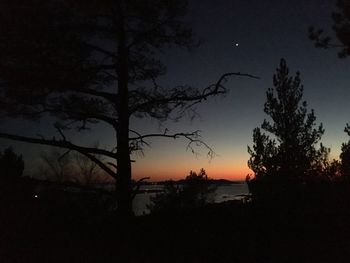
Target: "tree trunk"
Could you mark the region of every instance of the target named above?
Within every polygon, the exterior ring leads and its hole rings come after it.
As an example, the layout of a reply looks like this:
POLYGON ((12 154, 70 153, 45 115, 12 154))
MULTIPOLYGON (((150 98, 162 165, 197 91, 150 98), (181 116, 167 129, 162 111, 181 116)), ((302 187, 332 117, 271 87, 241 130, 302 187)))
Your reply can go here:
POLYGON ((123 7, 121 3, 118 9, 118 31, 118 59, 117 63, 118 85, 118 92, 117 107, 118 115, 117 138, 117 179, 116 183, 118 214, 129 216, 133 214, 132 207, 132 196, 131 173, 131 165, 129 145, 129 127, 128 86, 129 77, 128 70, 129 72, 128 63, 128 50, 126 46, 126 38, 125 34, 123 16, 123 7))
MULTIPOLYGON (((132 201, 131 194, 132 196, 131 175, 131 167, 129 154, 120 153, 117 158, 118 164, 118 178, 116 182, 117 200, 118 213, 122 215, 128 216, 133 214, 132 205, 132 201)), ((120 148, 120 144, 118 144, 118 151, 120 148)))

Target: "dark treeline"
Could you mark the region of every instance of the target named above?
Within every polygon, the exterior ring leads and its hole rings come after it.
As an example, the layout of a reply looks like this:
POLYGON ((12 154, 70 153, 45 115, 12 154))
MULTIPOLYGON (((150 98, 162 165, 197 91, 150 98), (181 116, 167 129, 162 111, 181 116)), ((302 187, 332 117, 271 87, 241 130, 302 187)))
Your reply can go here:
MULTIPOLYGON (((289 199, 293 201, 303 195, 308 195, 307 199, 315 195, 331 197, 334 193, 345 194, 341 189, 349 186, 349 142, 342 144, 340 160, 329 160, 330 149, 324 146, 320 141, 325 130, 321 124, 317 126, 314 110, 308 112, 307 102, 303 100, 303 88, 299 73, 294 77, 290 76, 286 61, 282 59, 276 73, 273 78, 273 88, 269 88, 266 94, 266 100, 263 111, 270 117, 271 122, 265 119, 261 127, 254 129, 253 136, 254 144, 252 148, 248 147, 248 151, 251 156, 248 165, 254 173, 254 177, 247 176, 247 182, 253 195, 258 199, 269 197, 271 201, 285 201, 289 199), (323 189, 323 192, 317 192, 317 188, 323 189), (329 189, 328 193, 325 189, 329 189)), ((349 134, 349 127, 347 123, 344 131, 349 134)))

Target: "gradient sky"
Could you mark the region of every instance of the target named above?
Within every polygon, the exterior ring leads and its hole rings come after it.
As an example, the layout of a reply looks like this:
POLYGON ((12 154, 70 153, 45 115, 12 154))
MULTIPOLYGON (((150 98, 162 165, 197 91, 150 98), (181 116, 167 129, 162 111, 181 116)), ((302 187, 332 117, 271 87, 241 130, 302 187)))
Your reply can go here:
MULTIPOLYGON (((331 158, 338 158, 341 144, 349 139, 343 131, 346 123, 350 121, 350 80, 349 76, 350 59, 337 59, 337 50, 322 50, 314 48, 313 43, 308 39, 307 30, 310 25, 323 28, 332 35, 330 14, 334 9, 334 0, 325 1, 319 0, 298 1, 278 0, 263 1, 259 0, 204 0, 191 2, 188 22, 200 38, 204 39, 202 46, 195 51, 190 53, 184 50, 174 49, 169 50, 162 55, 164 63, 168 66, 168 74, 160 79, 162 85, 171 87, 183 84, 188 84, 201 88, 216 81, 224 72, 242 72, 260 76, 260 80, 231 77, 225 86, 231 91, 224 97, 219 97, 209 100, 196 108, 201 117, 192 121, 186 118, 176 123, 170 122, 160 123, 147 119, 132 119, 132 127, 142 128, 143 132, 156 132, 167 128, 174 132, 201 130, 203 139, 213 148, 218 155, 210 161, 206 156, 206 149, 198 149, 200 155, 193 155, 190 151, 186 151, 186 140, 161 139, 153 140, 150 148, 145 149, 144 156, 134 156, 133 177, 150 176, 152 180, 174 179, 183 178, 191 170, 198 171, 201 167, 205 168, 209 176, 214 178, 243 179, 250 171, 247 166, 248 154, 246 145, 252 145, 252 130, 261 124, 266 116, 263 111, 266 89, 272 86, 272 77, 281 57, 286 58, 291 75, 300 70, 304 91, 304 98, 315 111, 318 123, 322 122, 326 131, 321 142, 331 149, 331 158)), ((48 123, 31 124, 26 122, 14 121, 5 129, 27 135, 44 134, 50 130, 48 123)), ((113 141, 111 132, 102 126, 95 130, 71 138, 84 142, 89 141, 100 141, 102 145, 111 146, 113 141)), ((17 152, 22 152, 26 159, 26 163, 37 162, 37 154, 46 147, 36 147, 0 140, 0 147, 14 145, 17 152)))

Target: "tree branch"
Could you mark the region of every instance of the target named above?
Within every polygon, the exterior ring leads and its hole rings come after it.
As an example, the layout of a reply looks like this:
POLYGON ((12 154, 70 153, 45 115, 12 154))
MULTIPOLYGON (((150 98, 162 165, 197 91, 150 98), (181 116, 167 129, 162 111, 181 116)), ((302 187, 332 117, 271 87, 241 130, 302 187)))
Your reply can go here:
POLYGON ((130 136, 129 141, 134 141, 134 144, 139 145, 150 145, 144 140, 148 138, 153 138, 157 137, 162 138, 170 138, 177 139, 182 137, 189 141, 188 145, 187 145, 186 149, 192 151, 192 153, 197 154, 197 153, 194 148, 193 145, 198 146, 203 146, 209 150, 208 154, 207 155, 211 158, 212 158, 216 155, 214 151, 210 146, 200 139, 200 132, 199 130, 189 133, 183 133, 167 134, 167 130, 165 130, 164 133, 157 133, 144 135, 140 135, 136 137, 131 137, 130 136))
POLYGON ((116 103, 117 99, 117 94, 113 93, 106 92, 102 91, 98 91, 93 89, 87 88, 77 88, 68 89, 74 92, 78 92, 95 96, 104 98, 105 99, 113 103, 116 103))
POLYGON ((70 120, 79 121, 87 121, 88 119, 92 119, 105 122, 110 125, 115 129, 117 125, 117 121, 113 118, 100 114, 88 112, 81 112, 66 110, 62 109, 62 105, 61 107, 56 107, 50 108, 46 105, 41 105, 43 109, 37 112, 37 114, 47 113, 56 114, 64 114, 68 116, 64 118, 67 120, 70 119, 70 120))
POLYGON ((313 41, 316 48, 330 49, 331 48, 346 48, 346 45, 341 44, 337 44, 331 43, 332 39, 331 37, 327 36, 325 36, 323 30, 321 29, 316 29, 312 27, 309 27, 308 31, 309 37, 310 40, 313 41))
POLYGON ((92 44, 86 43, 87 46, 92 49, 106 55, 115 59, 119 58, 118 57, 114 52, 110 51, 109 51, 98 46, 92 44))
POLYGON ((195 92, 192 90, 193 94, 189 94, 188 89, 180 89, 176 88, 171 91, 169 95, 165 94, 155 93, 157 94, 149 94, 139 93, 136 91, 133 92, 136 94, 141 94, 141 103, 136 103, 130 110, 130 115, 138 111, 143 111, 152 107, 152 105, 156 105, 159 107, 160 105, 175 104, 172 109, 178 108, 176 107, 188 108, 207 99, 208 97, 223 94, 227 92, 225 88, 222 83, 230 76, 234 76, 247 77, 255 79, 260 79, 259 77, 249 74, 237 72, 235 73, 228 73, 224 74, 219 78, 217 82, 207 87, 200 92, 195 92), (185 104, 190 102, 190 104, 188 105, 185 104))
MULTIPOLYGON (((55 139, 49 140, 43 139, 39 139, 16 135, 9 134, 5 133, 0 133, 0 138, 25 142, 36 144, 47 145, 76 151, 84 155, 92 161, 96 163, 97 165, 111 176, 116 179, 116 173, 112 171, 109 167, 92 154, 98 154, 107 156, 112 158, 116 158, 115 154, 108 151, 96 148, 91 148, 79 146, 73 144, 65 140, 56 141, 55 139)), ((65 138, 61 130, 58 128, 62 137, 65 138)))
POLYGON ((43 138, 39 138, 41 139, 29 137, 17 135, 5 133, 0 132, 0 138, 30 143, 34 144, 38 144, 52 146, 62 148, 69 149, 77 151, 81 153, 98 154, 106 156, 112 158, 116 159, 116 154, 113 153, 106 150, 101 149, 97 148, 84 147, 76 145, 68 141, 60 140, 55 140, 55 138, 54 137, 51 141, 43 138))
POLYGON ((135 190, 134 188, 133 193, 131 199, 133 200, 138 192, 141 186, 141 183, 146 180, 148 180, 151 178, 149 177, 145 177, 140 179, 135 183, 135 190))
POLYGON ((101 161, 97 158, 91 154, 84 152, 80 151, 78 152, 84 155, 99 166, 102 169, 115 179, 117 179, 117 174, 101 161))

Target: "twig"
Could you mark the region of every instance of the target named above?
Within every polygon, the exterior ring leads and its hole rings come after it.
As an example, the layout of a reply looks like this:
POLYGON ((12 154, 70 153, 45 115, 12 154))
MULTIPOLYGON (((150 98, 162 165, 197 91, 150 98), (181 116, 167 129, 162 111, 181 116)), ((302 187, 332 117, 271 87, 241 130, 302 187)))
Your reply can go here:
POLYGON ((139 179, 135 184, 136 189, 133 190, 132 199, 133 200, 138 192, 141 186, 141 183, 146 180, 148 180, 151 178, 149 177, 146 177, 139 179))

